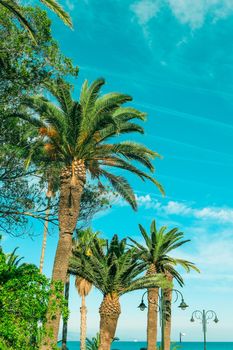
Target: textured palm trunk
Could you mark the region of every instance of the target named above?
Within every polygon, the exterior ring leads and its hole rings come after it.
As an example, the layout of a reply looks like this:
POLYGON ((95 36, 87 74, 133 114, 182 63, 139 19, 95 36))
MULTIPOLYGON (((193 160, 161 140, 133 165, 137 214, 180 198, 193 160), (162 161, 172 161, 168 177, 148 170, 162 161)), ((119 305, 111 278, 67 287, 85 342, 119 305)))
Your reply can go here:
MULTIPOLYGON (((166 318, 164 328, 164 350, 170 350, 171 342, 171 312, 172 294, 172 289, 165 289, 163 293, 165 308, 166 306, 166 318)), ((171 275, 167 275, 167 278, 169 282, 172 282, 173 279, 171 275)))
POLYGON ((148 305, 147 326, 147 349, 150 350, 156 350, 157 348, 156 344, 157 342, 157 330, 158 318, 158 314, 157 309, 158 311, 158 307, 156 304, 158 303, 158 299, 159 289, 157 288, 152 288, 148 290, 148 305))
POLYGON ((43 271, 43 269, 45 254, 46 246, 47 242, 48 228, 49 223, 50 207, 50 198, 48 198, 47 201, 47 208, 45 214, 45 220, 44 227, 43 238, 41 254, 40 261, 40 267, 39 265, 40 273, 44 272, 43 271))
MULTIPOLYGON (((74 160, 72 166, 68 166, 61 171, 60 182, 59 218, 59 238, 54 263, 52 277, 53 281, 62 281, 65 285, 69 261, 72 250, 72 236, 78 220, 81 198, 86 177, 86 170, 83 161, 79 160, 74 160)), ((57 342, 61 312, 57 311, 55 315, 51 315, 50 309, 50 305, 49 305, 47 317, 46 331, 50 335, 45 338, 41 347, 41 350, 50 350, 57 342)))
POLYGON ((113 295, 107 294, 104 298, 102 303, 101 304, 99 312, 100 314, 100 344, 98 348, 98 350, 110 350, 111 344, 115 335, 117 324, 121 311, 120 307, 119 298, 117 295, 113 295))
MULTIPOLYGON (((156 350, 157 336, 158 310, 158 299, 159 289, 157 288, 152 288, 148 289, 148 304, 147 325, 147 349, 150 350, 156 350)), ((147 275, 152 275, 156 274, 156 269, 153 263, 149 268, 147 272, 147 275)))
POLYGON ((82 304, 80 310, 81 316, 80 333, 80 350, 85 350, 86 348, 86 330, 87 314, 87 310, 85 302, 85 296, 82 296, 82 304))

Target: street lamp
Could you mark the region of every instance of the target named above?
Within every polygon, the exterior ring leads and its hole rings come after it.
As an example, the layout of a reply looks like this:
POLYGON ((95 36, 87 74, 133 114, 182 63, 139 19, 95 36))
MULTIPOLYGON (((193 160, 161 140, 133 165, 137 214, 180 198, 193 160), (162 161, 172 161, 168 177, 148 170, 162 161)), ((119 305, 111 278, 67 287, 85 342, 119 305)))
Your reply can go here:
POLYGON ((206 310, 200 311, 201 310, 196 310, 192 313, 190 321, 193 322, 195 321, 195 317, 197 320, 201 320, 202 324, 203 333, 204 337, 204 350, 206 350, 206 340, 207 326, 208 320, 213 320, 213 322, 218 323, 219 321, 217 316, 215 312, 212 310, 204 311, 206 310))
POLYGON ((179 340, 181 344, 182 342, 182 337, 186 335, 185 333, 181 332, 179 334, 179 340))
MULTIPOLYGON (((164 350, 164 335, 165 323, 166 315, 171 312, 170 311, 170 307, 168 311, 167 308, 168 310, 165 300, 164 300, 162 292, 159 296, 159 303, 152 301, 154 300, 149 300, 150 304, 155 304, 157 307, 157 311, 159 312, 160 316, 161 336, 161 349, 164 350)), ((183 295, 180 291, 176 289, 173 289, 170 291, 175 292, 176 296, 174 303, 178 300, 179 296, 181 297, 181 301, 178 307, 184 310, 188 307, 184 300, 183 295)), ((140 303, 138 307, 141 311, 144 311, 147 307, 144 301, 144 296, 149 293, 147 292, 149 291, 145 291, 142 296, 141 302, 140 303)))

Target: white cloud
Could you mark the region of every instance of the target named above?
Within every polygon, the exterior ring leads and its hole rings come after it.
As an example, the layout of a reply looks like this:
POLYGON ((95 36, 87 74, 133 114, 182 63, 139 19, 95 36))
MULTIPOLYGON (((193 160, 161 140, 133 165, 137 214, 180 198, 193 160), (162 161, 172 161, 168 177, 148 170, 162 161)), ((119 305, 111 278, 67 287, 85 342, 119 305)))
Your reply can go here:
POLYGON ((181 256, 185 259, 192 261, 200 268, 201 272, 200 274, 192 273, 183 275, 185 280, 198 280, 201 285, 199 283, 196 287, 203 288, 203 284, 207 285, 211 286, 211 288, 216 287, 223 292, 228 290, 233 287, 233 257, 232 253, 233 249, 233 232, 229 237, 229 233, 227 233, 219 227, 218 235, 206 230, 205 234, 194 241, 195 250, 188 254, 184 250, 176 252, 177 256, 181 256))
POLYGON ((222 208, 216 207, 210 207, 196 208, 193 206, 189 205, 184 202, 173 201, 171 200, 166 203, 168 204, 163 204, 158 200, 153 198, 148 194, 144 196, 142 195, 136 197, 139 206, 143 206, 147 209, 157 209, 161 213, 168 215, 176 215, 190 217, 197 219, 207 220, 220 222, 225 223, 233 223, 233 208, 226 207, 222 208))
POLYGON ((161 206, 161 204, 157 201, 151 198, 152 197, 148 194, 144 196, 145 195, 137 195, 137 194, 135 195, 138 206, 142 206, 146 208, 147 209, 151 209, 149 208, 155 209, 159 209, 161 206))
POLYGON ((169 5, 173 13, 176 17, 181 23, 189 24, 193 28, 198 28, 202 26, 207 16, 211 16, 214 21, 232 14, 233 12, 233 0, 194 0, 196 1, 190 0, 168 0, 169 5))
POLYGON ((152 18, 156 16, 160 9, 160 3, 159 1, 151 0, 140 0, 131 5, 131 10, 133 11, 137 18, 139 23, 142 25, 144 25, 148 23, 152 18))
POLYGON ((168 214, 183 215, 191 214, 192 213, 192 209, 187 206, 186 204, 179 202, 173 201, 169 201, 167 205, 163 206, 163 210, 168 214))
POLYGON ((182 23, 186 24, 186 23, 190 24, 191 27, 196 28, 194 27, 199 27, 203 24, 207 9, 206 7, 208 3, 208 1, 198 0, 192 1, 194 0, 168 0, 169 5, 173 13, 178 20, 182 23))
POLYGON ((200 28, 204 23, 207 17, 210 16, 214 22, 233 14, 233 0, 166 0, 140 0, 131 5, 131 9, 134 13, 138 20, 141 25, 145 25, 154 17, 156 17, 162 6, 169 6, 173 14, 177 19, 180 23, 187 24, 193 29, 200 28))

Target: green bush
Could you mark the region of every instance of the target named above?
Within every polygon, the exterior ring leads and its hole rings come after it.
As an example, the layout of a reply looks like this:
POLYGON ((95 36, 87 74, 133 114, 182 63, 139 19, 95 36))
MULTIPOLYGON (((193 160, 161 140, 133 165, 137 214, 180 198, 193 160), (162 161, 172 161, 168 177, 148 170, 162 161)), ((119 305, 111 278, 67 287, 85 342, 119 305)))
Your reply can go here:
POLYGON ((21 350, 34 350, 38 349, 41 339, 44 334, 44 325, 46 321, 46 316, 49 298, 52 292, 54 296, 53 303, 54 304, 50 305, 53 315, 58 308, 61 308, 67 317, 67 310, 63 296, 63 288, 61 284, 50 285, 52 284, 45 276, 41 274, 36 266, 31 264, 21 264, 20 259, 15 255, 15 251, 9 255, 4 254, 0 249, 0 350, 8 349, 21 350))

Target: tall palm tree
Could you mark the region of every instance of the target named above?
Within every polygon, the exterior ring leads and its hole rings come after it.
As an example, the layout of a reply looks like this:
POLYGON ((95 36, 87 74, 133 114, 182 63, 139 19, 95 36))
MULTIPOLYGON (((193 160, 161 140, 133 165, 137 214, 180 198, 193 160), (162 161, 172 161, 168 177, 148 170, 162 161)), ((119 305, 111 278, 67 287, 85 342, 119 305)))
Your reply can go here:
MULTIPOLYGON (((164 317, 165 318, 164 323, 164 332, 163 336, 164 346, 164 350, 170 350, 171 346, 171 312, 172 294, 172 290, 170 289, 164 289, 161 293, 162 299, 164 304, 163 308, 165 308, 164 317)), ((171 283, 173 282, 173 275, 169 272, 166 273, 167 280, 171 283)))
MULTIPOLYGON (((184 283, 182 276, 177 272, 176 267, 178 264, 188 272, 192 269, 199 271, 195 265, 191 262, 171 256, 169 253, 191 240, 184 240, 184 234, 176 228, 169 230, 164 226, 157 230, 155 220, 153 220, 150 227, 150 233, 148 234, 144 228, 139 224, 139 228, 145 242, 145 246, 138 243, 138 242, 131 238, 130 239, 133 243, 137 254, 142 261, 147 265, 147 275, 152 276, 158 273, 164 273, 167 277, 168 281, 171 283, 174 277, 181 287, 184 283)), ((147 346, 148 350, 156 350, 157 334, 157 308, 159 289, 157 288, 148 288, 148 305, 147 328, 147 346)), ((170 316, 165 324, 165 332, 166 334, 165 339, 166 349, 170 350, 169 338, 170 340, 170 326, 171 328, 170 316)), ((164 303, 169 306, 171 298, 171 290, 167 289, 164 292, 164 303)))
POLYGON ((75 280, 75 285, 79 295, 80 295, 82 301, 81 304, 80 311, 81 315, 80 330, 80 348, 81 350, 85 350, 86 348, 86 329, 87 317, 87 313, 86 300, 85 302, 86 297, 90 292, 92 287, 92 283, 87 280, 87 279, 77 276, 75 280))
POLYGON ((104 250, 96 239, 92 248, 92 254, 87 256, 79 252, 75 252, 75 257, 71 258, 70 265, 70 271, 74 274, 82 276, 95 286, 103 295, 103 300, 99 309, 100 317, 100 344, 98 350, 110 350, 111 343, 115 335, 117 324, 121 311, 119 298, 124 294, 135 290, 158 286, 166 287, 166 279, 163 275, 159 274, 151 276, 137 277, 145 270, 145 264, 140 262, 135 254, 134 249, 127 249, 126 243, 126 239, 119 241, 118 236, 114 235, 111 241, 104 250))
MULTIPOLYGON (((34 31, 29 22, 24 15, 23 10, 22 12, 22 7, 19 5, 17 0, 0 0, 0 4, 16 17, 21 24, 29 33, 34 40, 36 40, 36 36, 34 31)), ((43 4, 49 8, 61 18, 64 23, 70 27, 72 27, 72 22, 70 16, 56 0, 40 0, 42 4, 43 4)))
MULTIPOLYGON (((86 297, 90 292, 92 287, 92 283, 91 283, 86 279, 76 274, 75 286, 81 298, 81 306, 80 311, 81 315, 80 330, 80 350, 86 350, 86 325, 87 313, 86 300, 85 302, 86 297)), ((103 246, 107 243, 105 240, 98 237, 101 232, 93 232, 91 228, 87 228, 89 229, 79 231, 78 236, 73 249, 73 255, 78 250, 82 254, 88 255, 92 254, 92 246, 95 239, 98 239, 100 245, 103 246)))
POLYGON ((43 272, 45 253, 47 241, 48 231, 49 222, 51 207, 51 201, 55 194, 58 189, 58 182, 57 171, 55 167, 50 167, 45 169, 42 176, 44 177, 43 181, 47 182, 47 190, 45 195, 47 200, 47 207, 45 213, 45 217, 43 235, 42 247, 41 251, 40 262, 39 268, 41 273, 43 272))
MULTIPOLYGON (((54 162, 61 167, 60 178, 59 223, 59 238, 52 275, 53 280, 60 280, 65 283, 68 266, 72 248, 72 235, 75 229, 79 215, 81 197, 86 180, 87 172, 93 179, 97 179, 101 184, 101 178, 108 180, 114 189, 135 209, 137 208, 134 192, 125 178, 110 171, 110 169, 126 170, 144 180, 149 180, 163 192, 161 185, 151 176, 131 162, 135 161, 144 166, 152 173, 155 169, 150 161, 159 155, 143 145, 130 141, 122 141, 117 143, 107 142, 117 136, 134 132, 143 133, 143 127, 131 121, 135 119, 145 122, 145 114, 131 107, 123 107, 124 103, 133 100, 130 96, 118 93, 109 93, 100 97, 100 89, 105 83, 103 79, 97 79, 90 86, 86 80, 82 87, 79 102, 72 99, 70 86, 61 79, 47 87, 57 100, 59 106, 42 96, 25 97, 24 104, 34 112, 30 115, 19 113, 15 115, 28 121, 36 127, 40 136, 32 141, 31 153, 36 152, 42 147, 46 158, 50 164, 54 162)), ((59 328, 60 314, 52 320, 48 314, 48 327, 51 331, 56 342, 59 328)), ((52 340, 47 339, 48 344, 42 349, 49 349, 52 340)))

